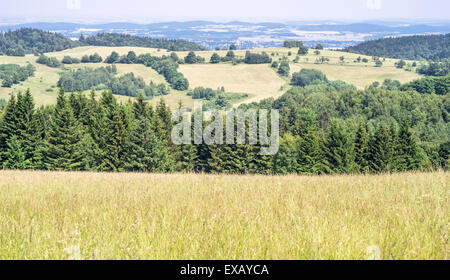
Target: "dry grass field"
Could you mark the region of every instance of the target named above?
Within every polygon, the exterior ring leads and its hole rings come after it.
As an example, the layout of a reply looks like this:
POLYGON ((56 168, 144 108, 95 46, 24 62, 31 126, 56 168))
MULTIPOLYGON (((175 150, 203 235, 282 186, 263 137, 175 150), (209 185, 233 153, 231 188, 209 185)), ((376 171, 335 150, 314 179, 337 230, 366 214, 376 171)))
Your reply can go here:
POLYGON ((243 259, 449 259, 448 239, 450 206, 449 201, 449 172, 413 173, 372 176, 357 175, 335 176, 236 176, 177 174, 168 175, 148 174, 130 174, 39 172, 0 171, 0 259, 243 259))
POLYGON ((203 86, 215 89, 219 88, 223 86, 227 92, 249 93, 255 96, 244 102, 260 101, 259 100, 271 97, 277 98, 284 93, 281 88, 286 82, 275 73, 267 64, 251 65, 243 64, 234 66, 230 64, 216 64, 212 65, 204 64, 196 64, 192 65, 180 65, 179 71, 182 72, 189 81, 191 87, 203 86))

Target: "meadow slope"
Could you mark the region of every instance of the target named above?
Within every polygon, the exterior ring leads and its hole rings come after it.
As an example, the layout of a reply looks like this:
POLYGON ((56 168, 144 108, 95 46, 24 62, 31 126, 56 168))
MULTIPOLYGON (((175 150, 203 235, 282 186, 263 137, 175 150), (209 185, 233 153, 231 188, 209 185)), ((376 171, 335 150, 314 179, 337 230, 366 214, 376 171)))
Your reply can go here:
POLYGON ((378 257, 385 259, 448 259, 449 201, 449 172, 396 174, 373 176, 356 175, 338 176, 237 176, 178 174, 166 175, 121 173, 123 174, 0 171, 0 259, 63 259, 70 258, 93 259, 364 259, 378 257))

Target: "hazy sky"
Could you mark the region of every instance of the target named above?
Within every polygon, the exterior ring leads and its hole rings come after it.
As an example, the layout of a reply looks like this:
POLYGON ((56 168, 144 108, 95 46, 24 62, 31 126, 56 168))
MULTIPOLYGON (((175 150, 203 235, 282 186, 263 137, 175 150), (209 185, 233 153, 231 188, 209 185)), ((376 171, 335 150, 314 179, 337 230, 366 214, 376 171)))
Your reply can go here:
POLYGON ((388 19, 445 19, 450 20, 450 0, 270 0, 225 0, 221 1, 207 0, 55 0, 1 0, 0 7, 0 22, 13 20, 20 21, 107 21, 117 20, 136 22, 148 22, 178 20, 215 20, 219 21, 234 20, 254 21, 271 20, 281 21, 330 19, 335 20, 365 20, 388 19))

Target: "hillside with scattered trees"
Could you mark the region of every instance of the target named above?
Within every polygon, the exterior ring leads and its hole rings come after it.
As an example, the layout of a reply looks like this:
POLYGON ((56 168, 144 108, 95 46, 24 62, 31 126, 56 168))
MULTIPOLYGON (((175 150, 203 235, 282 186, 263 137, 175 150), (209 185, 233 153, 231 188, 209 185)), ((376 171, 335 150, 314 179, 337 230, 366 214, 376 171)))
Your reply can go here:
POLYGON ((445 35, 419 35, 399 37, 378 39, 365 42, 346 48, 345 51, 355 53, 371 56, 382 57, 387 57, 400 59, 419 60, 441 60, 446 58, 450 58, 450 33, 445 35))

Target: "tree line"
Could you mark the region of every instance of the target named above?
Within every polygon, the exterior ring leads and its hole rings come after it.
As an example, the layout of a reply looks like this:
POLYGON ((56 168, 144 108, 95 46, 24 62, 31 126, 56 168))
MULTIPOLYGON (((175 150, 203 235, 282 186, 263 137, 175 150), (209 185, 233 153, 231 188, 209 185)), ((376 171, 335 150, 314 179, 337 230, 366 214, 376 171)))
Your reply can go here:
POLYGON ((347 47, 344 51, 362 54, 370 56, 385 57, 413 60, 441 60, 446 58, 450 59, 450 33, 445 35, 420 35, 385 38, 367 41, 354 46, 347 47))
POLYGON ((174 145, 171 141, 171 131, 174 124, 171 119, 171 111, 162 99, 155 107, 148 105, 141 95, 134 102, 118 103, 110 91, 104 91, 98 100, 95 91, 88 97, 80 93, 73 93, 67 96, 61 88, 56 105, 35 108, 31 92, 11 96, 0 120, 0 157, 2 168, 15 169, 121 171, 160 172, 260 173, 265 174, 286 174, 290 173, 307 174, 402 171, 443 167, 449 167, 449 153, 448 124, 442 120, 442 96, 425 95, 427 101, 419 101, 414 92, 392 92, 375 88, 354 92, 345 90, 340 93, 326 85, 311 85, 304 88, 295 87, 278 100, 269 100, 244 106, 258 108, 279 108, 281 115, 281 138, 279 152, 273 156, 260 156, 260 145, 174 145), (430 128, 442 131, 434 135, 420 135, 419 130, 430 128), (422 120, 416 117, 417 113, 433 116, 437 108, 439 112, 434 121, 427 116, 422 120), (379 105, 389 100, 392 104, 390 109, 379 105), (396 115, 389 116, 391 108, 397 108, 396 115), (424 145, 428 137, 430 145, 424 145))
POLYGON ((21 66, 14 64, 0 64, 0 80, 2 80, 2 87, 5 87, 10 88, 12 85, 17 84, 24 81, 30 77, 34 76, 34 75, 36 68, 31 64, 29 63, 25 66, 21 66))

